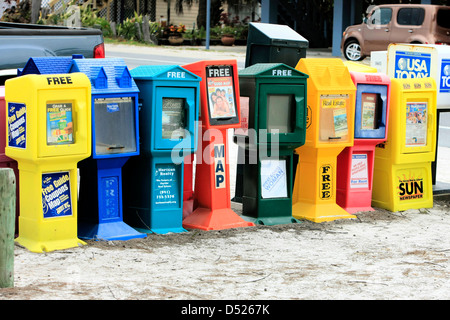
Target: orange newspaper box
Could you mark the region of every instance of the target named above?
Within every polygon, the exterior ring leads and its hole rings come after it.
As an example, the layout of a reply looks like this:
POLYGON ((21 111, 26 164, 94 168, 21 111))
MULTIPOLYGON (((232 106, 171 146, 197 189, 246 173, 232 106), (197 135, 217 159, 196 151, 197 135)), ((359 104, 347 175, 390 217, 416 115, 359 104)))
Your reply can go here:
POLYGON ((194 211, 183 219, 183 227, 189 229, 216 230, 240 227, 255 226, 250 222, 246 221, 231 209, 230 189, 228 142, 227 129, 240 127, 239 79, 236 60, 211 60, 196 62, 182 67, 201 77, 200 88, 200 113, 199 118, 201 122, 199 126, 202 139, 196 154, 196 163, 194 201, 194 211))

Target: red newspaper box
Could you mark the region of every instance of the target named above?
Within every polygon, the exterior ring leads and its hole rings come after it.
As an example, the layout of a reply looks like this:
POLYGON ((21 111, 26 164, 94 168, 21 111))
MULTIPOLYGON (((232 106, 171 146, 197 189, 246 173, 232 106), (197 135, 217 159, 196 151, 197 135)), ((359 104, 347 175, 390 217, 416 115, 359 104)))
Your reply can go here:
POLYGON ((374 165, 375 148, 378 144, 381 148, 387 137, 390 88, 390 79, 386 74, 378 73, 370 73, 349 71, 356 88, 354 145, 350 147, 346 147, 339 155, 337 159, 337 187, 336 202, 349 213, 375 210, 371 207, 374 165))
MULTIPOLYGON (((194 200, 194 211, 183 219, 183 227, 193 229, 216 230, 240 227, 255 226, 252 222, 246 221, 231 209, 228 143, 227 129, 240 127, 239 79, 236 60, 206 60, 182 66, 186 69, 201 77, 200 88, 200 113, 199 118, 201 122, 199 126, 201 141, 197 150, 196 161, 194 200)), ((191 187, 192 168, 185 168, 185 175, 185 193, 190 194, 186 187, 191 187)))

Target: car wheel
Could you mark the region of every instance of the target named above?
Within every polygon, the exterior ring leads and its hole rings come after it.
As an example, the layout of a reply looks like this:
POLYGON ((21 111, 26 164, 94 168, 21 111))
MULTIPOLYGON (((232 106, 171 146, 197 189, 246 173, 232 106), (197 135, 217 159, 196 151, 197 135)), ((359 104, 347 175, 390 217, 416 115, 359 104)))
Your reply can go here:
POLYGON ((344 55, 347 60, 354 61, 359 61, 363 59, 365 57, 361 55, 361 48, 358 42, 354 40, 353 40, 346 43, 344 49, 344 55))

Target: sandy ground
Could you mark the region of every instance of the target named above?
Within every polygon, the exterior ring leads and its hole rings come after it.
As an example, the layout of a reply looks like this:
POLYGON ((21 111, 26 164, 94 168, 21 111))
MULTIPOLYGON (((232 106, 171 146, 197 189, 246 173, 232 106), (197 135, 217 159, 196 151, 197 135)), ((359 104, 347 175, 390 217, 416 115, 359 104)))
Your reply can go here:
MULTIPOLYGON (((433 209, 408 210, 394 213, 382 209, 357 214, 357 218, 318 223, 306 221, 296 224, 239 228, 216 231, 189 230, 185 233, 160 235, 152 234, 143 239, 123 241, 89 241, 86 246, 46 253, 32 253, 17 244, 15 248, 15 283, 13 288, 0 289, 0 300, 30 299, 133 300, 212 300, 235 299, 239 300, 358 299, 450 299, 450 199, 436 198, 433 209)), ((439 154, 442 159, 450 159, 448 148, 440 148, 439 154)), ((444 177, 450 177, 447 165, 438 172, 444 177)), ((240 212, 241 204, 232 203, 233 210, 240 212)))
MULTIPOLYGON (((433 209, 410 210, 393 213, 382 209, 357 214, 357 218, 318 223, 306 221, 296 224, 239 228, 217 231, 190 230, 184 233, 161 235, 152 234, 143 239, 124 241, 89 241, 86 246, 46 253, 33 253, 18 245, 15 246, 14 288, 0 289, 0 300, 190 300, 299 300, 351 299, 355 300, 396 299, 450 299, 450 199, 436 198, 433 209)), ((450 184, 449 148, 439 148, 438 179, 450 184)), ((232 162, 236 151, 234 145, 230 143, 230 158, 232 162)), ((230 178, 235 178, 235 164, 230 165, 230 178)), ((236 212, 241 212, 240 204, 231 203, 236 212)))
POLYGON ((299 224, 228 229, 221 231, 204 231, 192 230, 186 233, 163 235, 150 235, 145 239, 109 242, 91 240, 87 246, 40 254, 34 253, 16 245, 15 252, 15 288, 0 289, 0 299, 40 299, 44 300, 91 299, 145 300, 156 299, 211 300, 232 299, 256 300, 301 299, 450 299, 450 219, 449 202, 439 202, 431 210, 409 210, 398 214, 381 210, 371 213, 359 213, 356 219, 335 221, 318 224, 306 221, 299 224))

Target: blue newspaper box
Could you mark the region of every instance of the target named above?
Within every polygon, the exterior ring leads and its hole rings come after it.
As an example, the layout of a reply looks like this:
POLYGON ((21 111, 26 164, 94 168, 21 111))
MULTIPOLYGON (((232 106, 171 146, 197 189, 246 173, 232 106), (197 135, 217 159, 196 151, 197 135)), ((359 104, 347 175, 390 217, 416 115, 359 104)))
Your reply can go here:
POLYGON ((17 76, 22 76, 28 74, 61 74, 68 73, 70 67, 73 59, 84 59, 84 55, 74 54, 72 56, 42 57, 31 57, 27 62, 23 68, 17 68, 17 76))
POLYGON ((197 143, 200 77, 179 66, 172 65, 156 66, 145 65, 131 70, 131 74, 140 90, 140 124, 141 156, 132 159, 124 168, 124 183, 126 192, 124 196, 125 206, 125 222, 142 232, 163 234, 171 232, 177 233, 186 231, 182 226, 184 162, 184 158, 196 151, 197 143))
POLYGON ((123 220, 122 187, 122 167, 130 157, 138 156, 140 152, 139 144, 138 101, 138 95, 139 91, 123 59, 73 59, 68 73, 81 72, 89 77, 92 87, 92 157, 79 162, 80 179, 78 236, 83 239, 116 240, 126 240, 134 238, 142 238, 146 236, 128 225, 123 220))

